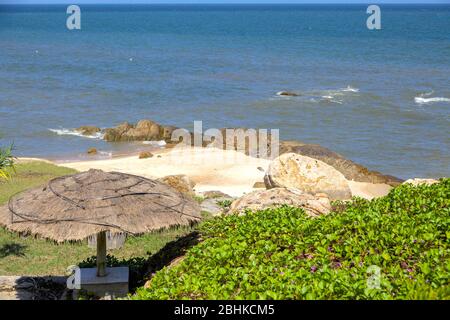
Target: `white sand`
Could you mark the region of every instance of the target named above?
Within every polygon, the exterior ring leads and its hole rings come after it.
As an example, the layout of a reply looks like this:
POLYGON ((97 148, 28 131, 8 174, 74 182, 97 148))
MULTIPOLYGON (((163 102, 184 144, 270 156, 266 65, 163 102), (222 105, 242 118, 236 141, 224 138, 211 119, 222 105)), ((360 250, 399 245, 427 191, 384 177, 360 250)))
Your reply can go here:
MULTIPOLYGON (((61 165, 83 171, 93 168, 108 171, 117 171, 152 178, 157 178, 169 175, 184 174, 190 177, 196 184, 195 189, 196 193, 207 191, 221 191, 234 197, 238 197, 253 190, 254 183, 263 181, 264 173, 269 165, 270 161, 251 157, 239 152, 214 148, 198 148, 184 147, 182 148, 167 149, 154 154, 153 158, 139 159, 137 155, 110 159, 61 163, 61 165), (262 172, 258 167, 263 169, 262 172)), ((369 199, 386 195, 392 187, 386 184, 376 184, 348 181, 353 195, 369 199)))
POLYGON ((264 173, 257 168, 261 167, 265 172, 270 162, 269 160, 254 158, 239 152, 218 149, 216 148, 197 148, 185 147, 183 148, 176 148, 155 154, 152 158, 140 159, 136 156, 131 156, 105 160, 83 161, 79 162, 65 163, 61 165, 83 171, 93 168, 108 171, 118 171, 126 173, 138 175, 150 178, 157 178, 169 175, 184 174, 188 176, 196 183, 195 190, 197 192, 217 190, 237 197, 253 190, 253 184, 258 181, 263 181, 264 173))
POLYGON ((353 196, 358 196, 367 199, 371 199, 387 195, 392 188, 389 184, 376 184, 364 182, 349 181, 348 179, 348 183, 353 196))

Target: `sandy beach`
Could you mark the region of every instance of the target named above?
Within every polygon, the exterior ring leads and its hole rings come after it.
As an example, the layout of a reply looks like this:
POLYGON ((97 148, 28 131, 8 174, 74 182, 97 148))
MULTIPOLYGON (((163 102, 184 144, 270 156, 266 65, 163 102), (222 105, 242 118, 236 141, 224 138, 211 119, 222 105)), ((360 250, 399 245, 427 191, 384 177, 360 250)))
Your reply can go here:
MULTIPOLYGON (((145 159, 139 159, 138 155, 132 155, 104 160, 81 161, 58 163, 58 164, 81 171, 92 169, 100 169, 106 171, 117 171, 152 178, 158 178, 170 175, 185 174, 196 183, 194 190, 198 193, 209 191, 220 191, 236 198, 254 190, 253 186, 257 182, 262 182, 265 172, 269 165, 270 160, 251 157, 239 152, 214 148, 179 147, 171 149, 163 149, 155 152, 153 157, 145 159)), ((349 185, 353 195, 369 199, 386 195, 392 187, 388 185, 349 181, 349 185)))

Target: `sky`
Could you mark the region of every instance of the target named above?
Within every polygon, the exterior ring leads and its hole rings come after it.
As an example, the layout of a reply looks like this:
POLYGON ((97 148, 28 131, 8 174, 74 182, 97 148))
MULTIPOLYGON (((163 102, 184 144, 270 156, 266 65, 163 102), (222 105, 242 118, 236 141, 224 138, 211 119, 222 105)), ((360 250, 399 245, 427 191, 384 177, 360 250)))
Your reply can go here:
POLYGON ((123 3, 143 3, 152 4, 156 3, 160 4, 189 3, 214 3, 218 4, 229 3, 368 3, 372 4, 395 3, 450 3, 450 0, 283 0, 279 1, 273 0, 0 0, 0 4, 36 4, 40 3, 51 4, 63 3, 64 4, 75 4, 108 3, 114 4, 123 3))

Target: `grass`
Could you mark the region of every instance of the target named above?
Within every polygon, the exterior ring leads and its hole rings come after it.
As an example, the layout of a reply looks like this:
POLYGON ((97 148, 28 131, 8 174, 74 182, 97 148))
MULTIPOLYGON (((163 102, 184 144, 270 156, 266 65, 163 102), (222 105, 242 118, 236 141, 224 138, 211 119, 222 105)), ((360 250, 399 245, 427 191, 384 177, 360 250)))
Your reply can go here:
MULTIPOLYGON (((87 242, 58 244, 44 239, 39 239, 32 237, 23 237, 0 227, 0 275, 63 275, 68 266, 77 264, 95 254, 95 250, 88 247, 87 242)), ((11 196, 26 189, 43 185, 54 177, 75 173, 75 170, 57 166, 44 162, 35 161, 16 164, 16 172, 10 181, 0 180, 0 205, 5 204, 11 196)), ((149 252, 156 253, 167 243, 191 231, 186 228, 180 228, 157 233, 148 234, 138 237, 128 238, 122 248, 108 252, 119 259, 129 259, 135 257, 148 257, 149 252)))

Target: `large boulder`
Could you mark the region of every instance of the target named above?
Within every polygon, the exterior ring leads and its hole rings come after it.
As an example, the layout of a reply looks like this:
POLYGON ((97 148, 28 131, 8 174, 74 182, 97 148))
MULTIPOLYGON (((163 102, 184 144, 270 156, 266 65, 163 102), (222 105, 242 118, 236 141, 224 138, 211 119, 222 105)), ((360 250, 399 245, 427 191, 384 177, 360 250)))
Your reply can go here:
POLYGON ((242 214, 248 209, 254 211, 277 207, 285 205, 302 208, 309 216, 314 217, 329 213, 331 209, 330 199, 324 194, 320 194, 312 195, 296 189, 280 188, 275 188, 268 190, 259 190, 251 192, 236 200, 232 203, 230 208, 229 213, 242 214))
POLYGON ((289 153, 295 153, 304 156, 310 157, 321 161, 333 167, 344 175, 346 179, 361 182, 378 183, 376 184, 384 183, 392 186, 396 186, 402 183, 402 180, 389 175, 384 175, 376 171, 370 171, 365 167, 345 158, 341 155, 331 150, 316 144, 305 144, 301 142, 293 141, 285 141, 280 144, 280 154, 289 153))
POLYGON ((157 180, 166 184, 172 187, 182 193, 186 195, 192 196, 192 197, 196 195, 193 189, 195 185, 195 184, 188 176, 184 175, 170 175, 157 179, 157 180))
POLYGON ((133 127, 134 126, 127 122, 125 122, 120 124, 114 128, 109 128, 105 129, 104 136, 104 140, 111 142, 122 141, 124 141, 123 135, 129 130, 133 128, 133 127))
POLYGON ((160 140, 164 139, 164 134, 166 134, 164 127, 153 121, 149 120, 141 120, 135 125, 130 124, 126 122, 123 123, 114 128, 109 128, 105 130, 104 139, 111 142, 118 141, 145 141, 160 140))
POLYGON ((271 162, 264 178, 264 181, 267 189, 282 187, 287 188, 293 188, 298 189, 304 192, 313 194, 320 193, 324 193, 334 200, 341 200, 350 199, 352 195, 348 183, 343 174, 338 171, 329 165, 319 160, 293 153, 288 153, 280 156, 271 162))

